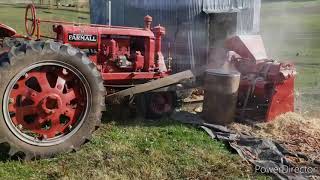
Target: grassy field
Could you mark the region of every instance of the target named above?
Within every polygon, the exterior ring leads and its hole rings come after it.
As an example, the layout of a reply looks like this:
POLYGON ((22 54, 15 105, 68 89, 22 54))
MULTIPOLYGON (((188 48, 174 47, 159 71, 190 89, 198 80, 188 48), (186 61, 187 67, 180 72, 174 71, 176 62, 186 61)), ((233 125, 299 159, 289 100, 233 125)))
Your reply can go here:
POLYGON ((229 178, 227 179, 249 178, 253 179, 257 178, 264 179, 264 177, 253 177, 251 173, 251 169, 246 163, 241 161, 237 155, 229 153, 223 144, 212 141, 203 131, 169 121, 156 122, 135 122, 124 125, 112 123, 107 123, 96 133, 92 142, 76 153, 63 155, 53 159, 44 160, 25 163, 19 162, 6 162, 0 163, 0 175, 1 179, 60 179, 64 178, 71 179, 175 179, 184 179, 188 178, 197 179, 218 179, 229 178))
MULTIPOLYGON (((37 15, 40 19, 53 20, 68 21, 78 23, 89 23, 90 21, 90 16, 89 12, 83 11, 78 12, 74 9, 69 8, 65 9, 56 9, 52 7, 52 8, 48 7, 50 8, 38 8, 37 11, 37 15)), ((6 24, 15 29, 19 32, 17 33, 25 34, 25 27, 24 23, 25 11, 25 5, 14 5, 0 4, 0 22, 4 24, 6 24)), ((47 24, 43 23, 41 27, 41 33, 47 35, 51 35, 50 32, 52 32, 52 24, 47 24)))
MULTIPOLYGON (((225 145, 211 139, 202 131, 190 126, 186 126, 169 120, 143 122, 138 120, 130 123, 116 123, 109 118, 105 118, 102 128, 95 134, 92 142, 86 145, 79 152, 63 155, 52 159, 29 162, 7 161, 0 162, 0 179, 112 179, 220 179, 234 179, 241 178, 246 179, 267 178, 254 175, 250 166, 242 161, 236 154, 231 153, 225 145)), ((301 2, 289 1, 264 4, 262 12, 262 33, 266 42, 266 46, 270 55, 280 59, 291 60, 297 63, 299 72, 297 89, 316 89, 319 85, 320 75, 318 70, 320 53, 320 1, 305 1, 301 2)), ((23 19, 24 15, 24 6, 0 5, 0 22, 10 25, 21 33, 24 33, 23 19)), ((77 12, 64 10, 46 9, 38 9, 38 16, 45 19, 65 20, 77 22, 89 22, 89 14, 85 12, 77 12)), ((45 32, 51 31, 51 29, 43 27, 45 32)))
POLYGON ((269 54, 283 60, 291 60, 297 64, 300 72, 301 72, 298 81, 298 87, 305 88, 309 87, 320 86, 320 72, 312 70, 318 68, 320 64, 320 1, 317 0, 313 1, 285 2, 268 3, 263 5, 262 14, 262 25, 261 30, 265 40, 267 49, 269 50, 269 54))
POLYGON ((269 56, 282 60, 294 62, 297 66, 298 74, 296 83, 297 83, 296 89, 301 95, 297 99, 303 111, 308 111, 311 109, 314 111, 320 111, 320 95, 319 91, 320 85, 320 70, 319 72, 320 64, 320 0, 283 1, 284 0, 279 2, 275 1, 263 4, 261 29, 264 40, 265 41, 269 56))

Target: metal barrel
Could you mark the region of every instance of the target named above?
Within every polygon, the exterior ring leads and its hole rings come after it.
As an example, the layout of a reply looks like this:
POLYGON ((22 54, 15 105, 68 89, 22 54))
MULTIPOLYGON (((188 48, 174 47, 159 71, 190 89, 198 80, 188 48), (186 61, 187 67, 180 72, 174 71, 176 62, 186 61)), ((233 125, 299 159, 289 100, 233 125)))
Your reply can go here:
POLYGON ((240 73, 236 71, 229 71, 223 70, 211 69, 206 71, 205 84, 204 86, 205 90, 203 109, 203 116, 204 120, 208 123, 222 125, 226 125, 234 122, 235 115, 236 111, 236 106, 238 97, 238 93, 240 81, 240 73))

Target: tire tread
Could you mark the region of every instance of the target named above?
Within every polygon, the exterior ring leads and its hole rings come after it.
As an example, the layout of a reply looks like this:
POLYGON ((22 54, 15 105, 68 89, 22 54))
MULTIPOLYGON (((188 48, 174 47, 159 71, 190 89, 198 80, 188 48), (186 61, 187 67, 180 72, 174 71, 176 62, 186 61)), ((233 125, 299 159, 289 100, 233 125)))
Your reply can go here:
MULTIPOLYGON (((12 46, 10 50, 7 54, 0 56, 0 72, 5 71, 9 72, 13 68, 15 64, 22 60, 27 56, 42 56, 45 54, 59 54, 65 56, 71 57, 76 56, 81 62, 83 67, 89 68, 89 70, 95 79, 97 86, 98 84, 99 94, 94 94, 93 96, 101 96, 101 102, 95 102, 100 105, 94 113, 93 111, 94 116, 91 120, 92 120, 92 127, 90 127, 90 133, 85 135, 79 139, 79 142, 70 145, 68 149, 64 149, 62 153, 74 151, 80 149, 80 146, 92 138, 92 133, 100 127, 102 115, 101 111, 105 111, 105 89, 102 78, 94 63, 90 61, 88 57, 78 49, 70 46, 48 40, 44 42, 42 41, 30 41, 21 43, 19 46, 12 46)), ((9 156, 13 157, 14 155, 23 150, 16 147, 16 145, 9 141, 7 137, 0 137, 0 143, 7 143, 10 145, 9 156)), ((33 154, 27 151, 22 153, 26 154, 25 155, 24 159, 27 160, 40 157, 41 158, 45 158, 53 156, 55 154, 33 154)))

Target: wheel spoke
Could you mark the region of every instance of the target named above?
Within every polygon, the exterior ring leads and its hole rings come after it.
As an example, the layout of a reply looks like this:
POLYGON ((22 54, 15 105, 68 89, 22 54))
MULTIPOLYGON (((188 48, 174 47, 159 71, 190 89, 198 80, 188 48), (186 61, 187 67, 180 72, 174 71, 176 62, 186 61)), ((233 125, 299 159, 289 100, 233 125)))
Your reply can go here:
POLYGON ((38 98, 36 98, 40 96, 40 93, 28 87, 26 87, 27 97, 29 97, 31 101, 32 100, 35 104, 39 103, 40 99, 38 98))
POLYGON ((51 120, 51 124, 49 129, 45 130, 42 130, 41 134, 45 135, 46 136, 48 137, 46 138, 52 138, 54 137, 59 133, 63 134, 66 128, 72 123, 71 120, 65 124, 61 123, 60 119, 60 115, 62 114, 58 114, 51 116, 51 118, 48 118, 51 120))
POLYGON ((30 105, 32 106, 17 107, 16 110, 16 119, 17 123, 26 124, 27 124, 26 120, 27 120, 27 122, 29 117, 30 121, 29 124, 37 115, 37 113, 38 109, 34 106, 30 105), (26 118, 27 116, 28 118, 26 118))
POLYGON ((34 105, 30 105, 28 106, 18 107, 16 108, 16 112, 17 114, 26 115, 32 115, 37 114, 38 110, 34 105))
POLYGON ((65 115, 71 119, 75 116, 76 110, 70 107, 67 107, 64 113, 65 115))
POLYGON ((9 109, 8 107, 9 112, 15 112, 16 110, 14 106, 14 104, 9 104, 9 109))
POLYGON ((24 84, 22 83, 18 83, 21 84, 18 89, 12 89, 12 90, 10 94, 10 98, 11 98, 15 101, 17 100, 16 97, 21 96, 25 99, 27 98, 28 99, 33 101, 35 103, 33 104, 38 104, 40 100, 38 97, 40 96, 40 93, 36 91, 35 90, 28 87, 24 84))
POLYGON ((25 91, 24 87, 25 88, 26 88, 25 84, 25 80, 18 80, 20 81, 16 82, 16 85, 15 83, 16 88, 13 88, 10 93, 10 96, 13 97, 17 97, 19 95, 23 95, 25 91))
POLYGON ((35 131, 41 128, 41 124, 44 120, 37 116, 35 117, 34 118, 34 122, 30 123, 22 122, 20 122, 22 126, 23 124, 23 129, 26 129, 28 131, 37 132, 35 131))
POLYGON ((52 115, 47 117, 48 120, 51 120, 51 126, 54 127, 60 124, 60 115, 62 115, 58 112, 52 115))
POLYGON ((50 85, 45 72, 34 72, 32 73, 33 77, 35 77, 37 79, 41 88, 42 93, 43 92, 50 91, 48 90, 52 89, 50 85))
POLYGON ((62 92, 64 88, 66 81, 66 80, 59 76, 58 76, 55 88, 60 92, 62 92))
POLYGON ((65 94, 64 95, 65 100, 69 102, 70 104, 70 101, 74 100, 76 97, 75 91, 72 89, 70 90, 69 91, 69 92, 65 94))

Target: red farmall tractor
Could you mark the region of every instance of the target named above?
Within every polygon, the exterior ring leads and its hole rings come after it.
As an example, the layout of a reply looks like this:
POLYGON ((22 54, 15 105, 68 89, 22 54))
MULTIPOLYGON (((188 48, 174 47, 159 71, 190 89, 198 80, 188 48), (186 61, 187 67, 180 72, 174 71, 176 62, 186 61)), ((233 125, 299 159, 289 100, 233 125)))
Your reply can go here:
MULTIPOLYGON (((200 70, 187 71, 170 76, 170 61, 166 62, 161 50, 162 38, 165 34, 165 28, 160 26, 151 28, 152 17, 148 16, 144 18, 145 28, 122 27, 88 24, 76 24, 68 22, 49 21, 37 18, 35 5, 28 5, 26 10, 25 21, 27 36, 17 34, 15 30, 0 23, 0 38, 3 47, 0 54, 0 93, 1 97, 0 122, 0 142, 9 146, 8 154, 12 157, 27 159, 49 157, 58 153, 76 150, 89 139, 92 133, 99 127, 102 113, 105 109, 105 97, 122 96, 132 95, 165 87, 201 74, 200 70), (52 23, 55 37, 46 37, 40 34, 40 23, 52 23), (41 38, 54 40, 41 40, 41 38)), ((255 53, 261 46, 253 46, 245 39, 237 37, 227 41, 227 48, 236 54, 229 59, 242 74, 239 96, 239 111, 244 112, 249 117, 258 117, 269 120, 282 113, 293 111, 293 94, 294 70, 292 66, 257 57, 255 53)), ((145 111, 148 116, 154 117, 169 113, 173 110, 176 96, 174 92, 157 91, 149 94, 144 99, 145 111)))

